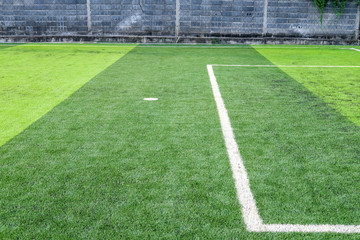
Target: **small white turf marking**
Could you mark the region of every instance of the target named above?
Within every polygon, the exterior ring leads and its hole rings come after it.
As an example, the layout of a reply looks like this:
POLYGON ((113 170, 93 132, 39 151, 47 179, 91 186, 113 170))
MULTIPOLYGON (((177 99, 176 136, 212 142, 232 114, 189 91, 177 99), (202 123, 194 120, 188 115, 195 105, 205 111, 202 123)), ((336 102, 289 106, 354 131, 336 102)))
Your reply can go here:
POLYGON ((354 50, 360 52, 360 50, 359 49, 351 48, 349 49, 354 50))
MULTIPOLYGON (((240 203, 243 217, 247 230, 253 232, 325 232, 344 233, 348 234, 353 233, 360 233, 360 225, 310 225, 288 224, 264 224, 259 214, 254 197, 251 191, 249 179, 235 138, 228 113, 223 100, 221 94, 213 69, 213 65, 207 65, 207 68, 211 84, 213 93, 217 108, 223 134, 235 182, 235 186, 237 191, 237 196, 240 203)), ((227 65, 230 66, 242 66, 240 65, 227 65)))
POLYGON ((145 98, 142 100, 149 101, 156 101, 159 99, 157 98, 145 98))

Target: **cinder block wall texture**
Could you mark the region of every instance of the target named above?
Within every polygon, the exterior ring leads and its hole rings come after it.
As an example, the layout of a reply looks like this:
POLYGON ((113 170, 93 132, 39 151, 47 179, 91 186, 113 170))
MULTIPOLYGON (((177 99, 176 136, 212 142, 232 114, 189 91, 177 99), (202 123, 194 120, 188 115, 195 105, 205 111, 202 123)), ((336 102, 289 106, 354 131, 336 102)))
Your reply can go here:
POLYGON ((30 36, 39 35, 50 36, 54 35, 67 36, 107 36, 118 35, 180 37, 215 37, 219 36, 242 37, 270 37, 274 36, 297 37, 334 37, 350 39, 359 39, 359 8, 355 2, 351 2, 340 17, 333 13, 333 9, 330 5, 324 14, 323 24, 320 24, 320 15, 312 0, 179 0, 0 0, 0 36, 30 36))

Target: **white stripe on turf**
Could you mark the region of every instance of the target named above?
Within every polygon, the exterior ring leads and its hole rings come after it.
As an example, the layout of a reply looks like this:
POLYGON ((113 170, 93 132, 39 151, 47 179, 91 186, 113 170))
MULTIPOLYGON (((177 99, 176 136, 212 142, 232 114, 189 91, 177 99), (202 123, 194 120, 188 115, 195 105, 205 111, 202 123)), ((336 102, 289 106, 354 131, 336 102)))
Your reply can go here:
POLYGON ((351 48, 349 49, 353 50, 358 51, 360 52, 360 50, 359 49, 351 48))
POLYGON ((241 157, 237 143, 234 136, 227 110, 224 103, 214 74, 212 65, 207 65, 210 80, 220 119, 221 126, 227 149, 228 154, 230 161, 237 192, 238 199, 242 207, 242 212, 245 223, 249 231, 258 231, 263 224, 257 209, 255 201, 252 193, 250 187, 249 181, 246 170, 241 157))
POLYGON ((280 68, 319 68, 360 68, 360 66, 334 66, 310 65, 235 65, 217 64, 213 64, 210 66, 223 67, 261 67, 280 68))
POLYGON ((308 225, 288 224, 265 224, 263 229, 262 232, 306 232, 310 233, 315 232, 327 232, 342 233, 347 234, 356 233, 360 233, 360 226, 358 225, 308 225))
MULTIPOLYGON (((220 120, 222 130, 233 174, 238 199, 240 203, 243 217, 247 230, 254 232, 323 232, 346 233, 360 233, 360 225, 309 225, 287 224, 264 224, 259 214, 254 197, 251 191, 249 179, 235 138, 228 113, 223 100, 221 94, 213 69, 213 65, 207 65, 207 68, 220 120)), ((227 65, 230 66, 242 66, 240 65, 227 65)))

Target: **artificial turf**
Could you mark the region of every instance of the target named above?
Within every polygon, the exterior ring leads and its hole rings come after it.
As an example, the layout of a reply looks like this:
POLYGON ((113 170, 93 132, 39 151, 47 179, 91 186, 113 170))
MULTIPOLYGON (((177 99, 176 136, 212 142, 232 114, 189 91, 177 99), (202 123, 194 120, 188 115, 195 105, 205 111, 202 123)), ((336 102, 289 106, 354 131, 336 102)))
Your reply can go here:
MULTIPOLYGON (((287 74, 311 91, 317 96, 321 98, 327 103, 336 109, 342 114, 347 117, 360 127, 360 68, 280 68, 287 74)), ((360 62, 360 52, 352 50, 320 48, 318 49, 293 49, 282 49, 280 52, 275 49, 257 48, 258 51, 275 65, 311 65, 334 66, 358 66, 360 62)))
MULTIPOLYGON (((216 109, 205 64, 272 64, 253 48, 215 48, 138 46, 129 52, 0 148, 0 238, 41 239, 178 239, 359 239, 359 234, 251 233, 245 230, 216 109), (146 97, 158 97, 158 101, 152 102, 142 101, 146 97)), ((250 178, 251 184, 261 215, 266 223, 314 223, 359 224, 358 203, 356 202, 359 176, 356 172, 359 161, 359 127, 340 114, 280 69, 258 69, 214 68, 250 178), (321 196, 330 203, 323 204, 321 196), (334 209, 340 214, 330 213, 334 209)))
POLYGON ((95 48, 88 45, 72 45, 68 46, 56 45, 30 44, 32 45, 6 45, 0 46, 0 61, 1 65, 0 70, 0 123, 0 146, 23 130, 55 106, 61 102, 97 74, 120 58, 135 46, 124 46, 120 47, 98 46, 95 48))
POLYGON ((251 69, 237 68, 215 67, 215 74, 218 74, 218 81, 228 110, 244 161, 249 173, 251 186, 260 211, 265 223, 320 224, 335 224, 360 225, 360 218, 359 200, 360 175, 358 171, 360 167, 359 152, 360 128, 339 113, 279 69, 268 68, 264 69, 255 68, 251 69))

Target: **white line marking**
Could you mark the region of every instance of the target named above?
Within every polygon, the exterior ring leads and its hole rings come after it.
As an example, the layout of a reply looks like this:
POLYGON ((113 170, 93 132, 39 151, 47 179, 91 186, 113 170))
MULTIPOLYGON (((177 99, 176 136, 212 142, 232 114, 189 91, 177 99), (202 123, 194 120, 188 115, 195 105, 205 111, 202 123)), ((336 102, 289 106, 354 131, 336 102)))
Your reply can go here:
POLYGON ((354 50, 360 52, 360 50, 359 49, 351 48, 349 49, 354 50))
POLYGON ((332 66, 308 65, 235 65, 217 64, 213 64, 210 66, 225 67, 258 67, 277 68, 316 68, 360 68, 360 66, 332 66))
MULTIPOLYGON (((223 100, 221 94, 213 69, 213 65, 207 65, 207 68, 219 116, 226 147, 233 173, 233 177, 235 181, 235 185, 237 192, 237 196, 240 203, 243 217, 247 230, 254 232, 325 232, 344 233, 348 234, 353 233, 360 233, 360 225, 309 225, 287 224, 264 224, 259 214, 254 197, 251 191, 249 179, 235 138, 228 113, 223 100)), ((231 66, 241 66, 239 65, 228 65, 231 66)))
POLYGON ((217 107, 221 125, 227 149, 228 154, 230 161, 237 192, 238 199, 242 207, 242 212, 245 223, 249 231, 254 231, 259 230, 259 227, 263 225, 256 206, 254 198, 250 189, 249 181, 246 170, 241 157, 237 143, 234 136, 227 110, 224 103, 214 74, 212 65, 207 65, 207 67, 213 92, 217 107))
POLYGON ((263 227, 263 231, 261 232, 306 232, 310 233, 315 232, 319 232, 317 233, 323 232, 344 233, 342 234, 360 233, 360 226, 358 225, 308 225, 288 224, 264 224, 263 227))
POLYGON ((331 48, 321 47, 294 47, 283 45, 285 46, 264 46, 256 45, 252 46, 246 45, 223 46, 210 45, 206 46, 197 46, 196 44, 180 45, 173 46, 159 45, 155 44, 149 45, 143 46, 145 45, 140 45, 137 47, 144 48, 151 47, 172 48, 192 48, 207 49, 211 49, 215 48, 220 49, 255 49, 253 50, 260 49, 307 49, 328 50, 348 50, 351 48, 329 47, 331 48))

